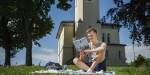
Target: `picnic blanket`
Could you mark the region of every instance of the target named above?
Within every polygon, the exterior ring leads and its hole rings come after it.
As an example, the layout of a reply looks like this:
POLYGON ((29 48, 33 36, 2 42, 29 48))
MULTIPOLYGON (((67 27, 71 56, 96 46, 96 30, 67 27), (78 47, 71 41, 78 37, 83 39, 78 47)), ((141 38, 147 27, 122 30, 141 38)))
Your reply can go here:
POLYGON ((34 73, 56 73, 69 74, 78 74, 76 75, 81 74, 91 74, 95 75, 93 74, 104 75, 115 75, 115 72, 111 71, 112 72, 105 72, 101 71, 92 73, 85 72, 82 70, 73 70, 69 69, 65 70, 57 70, 50 69, 46 70, 42 70, 31 72, 34 73))
POLYGON ((112 72, 106 72, 102 71, 102 70, 97 72, 91 73, 86 72, 82 70, 77 70, 67 69, 67 65, 61 66, 60 64, 53 62, 49 61, 45 66, 46 70, 40 70, 32 72, 30 73, 41 73, 39 74, 47 73, 45 74, 49 73, 53 73, 64 74, 77 74, 75 75, 81 74, 85 74, 83 75, 88 74, 92 74, 95 75, 93 74, 104 75, 115 75, 115 72, 111 71, 112 72))

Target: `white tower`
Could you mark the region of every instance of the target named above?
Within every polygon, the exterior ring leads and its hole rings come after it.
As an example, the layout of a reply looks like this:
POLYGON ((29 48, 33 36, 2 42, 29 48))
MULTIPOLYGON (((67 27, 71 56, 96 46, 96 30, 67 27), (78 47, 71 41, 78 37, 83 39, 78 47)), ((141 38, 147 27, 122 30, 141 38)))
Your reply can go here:
POLYGON ((98 39, 101 40, 101 34, 100 36, 101 32, 101 26, 99 22, 98 24, 99 16, 99 0, 75 0, 75 24, 76 38, 77 39, 82 37, 85 36, 85 32, 88 27, 91 26, 97 29, 98 35, 98 39))

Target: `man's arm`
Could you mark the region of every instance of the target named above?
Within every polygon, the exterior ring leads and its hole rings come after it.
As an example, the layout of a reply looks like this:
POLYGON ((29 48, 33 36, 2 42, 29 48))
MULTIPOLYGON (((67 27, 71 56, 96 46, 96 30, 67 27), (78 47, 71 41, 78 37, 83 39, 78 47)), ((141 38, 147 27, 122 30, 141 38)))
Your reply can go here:
POLYGON ((90 53, 91 52, 95 52, 99 51, 106 50, 106 45, 107 47, 106 43, 102 43, 101 46, 100 46, 96 48, 91 50, 89 49, 84 50, 84 52, 90 53))
POLYGON ((84 58, 86 55, 86 53, 82 50, 79 51, 81 52, 76 52, 76 57, 80 59, 80 60, 84 60, 84 58))

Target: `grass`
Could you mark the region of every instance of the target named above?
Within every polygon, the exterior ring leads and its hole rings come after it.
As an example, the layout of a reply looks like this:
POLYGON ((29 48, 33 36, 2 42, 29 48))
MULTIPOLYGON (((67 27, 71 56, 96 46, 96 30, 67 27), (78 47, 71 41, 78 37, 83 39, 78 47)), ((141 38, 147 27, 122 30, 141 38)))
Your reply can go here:
MULTIPOLYGON (((37 70, 41 70, 46 69, 44 67, 36 66, 29 66, 31 67, 27 66, 14 66, 10 67, 0 67, 0 75, 62 75, 62 74, 34 74, 30 73, 33 72, 37 70)), ((116 75, 150 75, 150 68, 142 68, 142 69, 134 67, 109 67, 111 66, 107 67, 107 70, 110 71, 115 71, 116 75)), ((77 66, 71 65, 67 67, 70 69, 76 70, 79 68, 75 67, 77 66)), ((63 75, 66 75, 64 73, 63 75)))
POLYGON ((115 71, 116 75, 150 75, 150 69, 148 68, 144 68, 130 67, 108 67, 108 71, 115 71))

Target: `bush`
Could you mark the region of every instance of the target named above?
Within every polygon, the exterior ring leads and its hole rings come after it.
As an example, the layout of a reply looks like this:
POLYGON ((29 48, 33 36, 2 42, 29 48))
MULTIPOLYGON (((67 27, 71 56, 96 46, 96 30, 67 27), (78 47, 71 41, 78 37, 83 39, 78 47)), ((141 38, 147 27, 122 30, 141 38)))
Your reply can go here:
POLYGON ((137 59, 133 62, 134 64, 134 66, 138 67, 142 65, 145 65, 145 57, 141 55, 138 55, 137 59))

